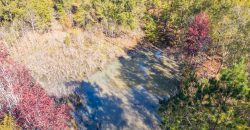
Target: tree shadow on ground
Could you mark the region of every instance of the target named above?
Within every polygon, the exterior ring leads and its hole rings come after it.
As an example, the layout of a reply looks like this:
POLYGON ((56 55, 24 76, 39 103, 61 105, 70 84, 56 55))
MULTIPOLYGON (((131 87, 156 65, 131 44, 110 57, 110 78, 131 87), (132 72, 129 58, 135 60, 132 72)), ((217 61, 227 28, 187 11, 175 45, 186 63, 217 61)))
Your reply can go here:
POLYGON ((78 85, 80 86, 76 88, 74 96, 71 100, 73 107, 73 116, 78 126, 78 129, 99 130, 103 130, 112 129, 116 130, 125 129, 151 129, 158 130, 159 128, 160 118, 157 113, 158 107, 158 99, 144 88, 139 86, 126 89, 119 89, 112 91, 108 94, 102 93, 102 89, 99 85, 84 81, 78 85), (117 95, 114 93, 120 93, 117 95), (126 98, 124 101, 124 97, 126 98))
POLYGON ((156 130, 159 129, 160 118, 158 115, 158 106, 159 108, 158 102, 158 98, 157 98, 144 88, 142 86, 138 86, 136 87, 132 87, 129 92, 126 96, 128 97, 128 101, 130 104, 131 109, 135 110, 135 116, 140 117, 140 118, 145 126, 146 125, 148 129, 152 129, 156 130))
MULTIPOLYGON (((177 91, 179 83, 179 65, 161 50, 149 48, 138 47, 127 51, 128 56, 119 58, 119 60, 112 63, 105 70, 98 72, 87 81, 81 82, 75 90, 75 94, 77 97, 73 103, 74 108, 73 113, 78 125, 79 129, 88 129, 92 130, 99 129, 148 129, 159 129, 160 119, 158 115, 159 97, 170 96, 174 95, 177 91)), ((78 82, 70 81, 64 85, 71 86, 78 82)))
POLYGON ((165 53, 159 49, 156 48, 152 49, 153 48, 136 47, 135 49, 129 50, 128 51, 128 57, 121 57, 119 58, 121 65, 122 63, 121 74, 121 78, 131 87, 140 85, 150 91, 156 94, 156 95, 165 96, 169 96, 174 95, 177 91, 179 84, 180 77, 179 72, 180 66, 175 62, 174 58, 170 60, 170 56, 165 53))
POLYGON ((76 121, 79 129, 86 129, 93 130, 104 129, 113 128, 122 129, 122 127, 126 125, 126 120, 122 117, 123 113, 123 109, 121 107, 121 100, 118 98, 114 96, 106 95, 100 95, 101 89, 98 85, 83 81, 80 85, 80 86, 76 88, 75 93, 78 97, 78 99, 75 98, 75 101, 71 101, 73 102, 74 110, 73 110, 76 121))

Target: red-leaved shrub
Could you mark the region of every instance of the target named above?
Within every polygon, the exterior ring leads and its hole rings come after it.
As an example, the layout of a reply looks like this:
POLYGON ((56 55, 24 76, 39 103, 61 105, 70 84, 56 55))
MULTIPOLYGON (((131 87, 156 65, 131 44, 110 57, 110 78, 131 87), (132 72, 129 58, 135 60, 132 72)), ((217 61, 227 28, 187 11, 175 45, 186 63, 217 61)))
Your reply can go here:
POLYGON ((188 51, 189 54, 195 54, 199 51, 205 48, 209 42, 210 40, 208 35, 209 31, 209 18, 207 14, 203 12, 202 12, 195 16, 195 17, 188 29, 188 31, 186 35, 186 47, 188 51))
POLYGON ((68 106, 64 104, 62 105, 57 105, 52 98, 47 95, 44 89, 42 89, 40 85, 35 82, 27 70, 21 65, 16 63, 8 57, 8 53, 2 45, 0 45, 0 70, 4 70, 7 71, 0 75, 0 81, 2 85, 0 87, 4 87, 10 90, 14 95, 18 97, 18 101, 11 109, 7 109, 11 112, 19 126, 25 129, 36 129, 49 130, 47 129, 56 130, 68 129, 67 121, 70 120, 69 111, 68 106), (7 81, 5 77, 11 77, 12 80, 7 81))

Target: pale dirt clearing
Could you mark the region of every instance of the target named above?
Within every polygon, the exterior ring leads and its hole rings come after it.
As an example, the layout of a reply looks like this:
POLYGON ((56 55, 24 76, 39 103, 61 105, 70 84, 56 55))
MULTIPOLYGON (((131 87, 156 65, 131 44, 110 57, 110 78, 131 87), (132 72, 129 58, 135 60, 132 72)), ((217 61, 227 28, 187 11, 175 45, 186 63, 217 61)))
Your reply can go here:
POLYGON ((137 50, 130 50, 127 57, 122 57, 112 62, 101 71, 97 72, 83 81, 74 92, 82 98, 82 105, 76 106, 74 112, 77 120, 81 127, 80 129, 87 129, 91 130, 93 129, 116 130, 157 130, 161 128, 159 126, 160 122, 160 118, 158 115, 159 99, 163 98, 167 98, 177 92, 177 88, 179 77, 179 67, 174 60, 168 59, 164 54, 159 54, 158 51, 152 51, 144 49, 137 50))

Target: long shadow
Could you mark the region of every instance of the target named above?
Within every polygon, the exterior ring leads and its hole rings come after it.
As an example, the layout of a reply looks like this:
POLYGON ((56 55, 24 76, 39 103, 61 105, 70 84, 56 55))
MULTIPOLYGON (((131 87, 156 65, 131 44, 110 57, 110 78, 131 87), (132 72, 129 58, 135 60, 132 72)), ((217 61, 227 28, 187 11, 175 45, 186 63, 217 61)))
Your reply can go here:
MULTIPOLYGON (((158 49, 151 49, 140 47, 136 48, 128 51, 128 57, 120 57, 118 62, 120 62, 121 66, 115 70, 120 72, 119 76, 112 80, 120 79, 129 87, 124 89, 117 89, 117 91, 111 91, 109 95, 102 92, 102 84, 97 82, 102 79, 97 79, 91 82, 84 81, 80 83, 79 87, 76 88, 75 93, 77 96, 73 102, 74 109, 73 113, 79 128, 80 129, 87 129, 91 130, 104 129, 121 129, 137 127, 128 125, 136 125, 136 122, 128 124, 130 117, 141 120, 145 126, 139 128, 159 129, 159 125, 160 119, 157 112, 159 106, 158 101, 159 97, 169 96, 174 95, 177 91, 177 87, 179 84, 179 65, 158 49), (117 95, 113 93, 120 93, 117 95)), ((108 81, 108 85, 115 88, 118 87, 109 79, 103 79, 108 81)), ((69 85, 77 83, 77 82, 72 81, 64 84, 69 85)))
POLYGON ((169 96, 174 95, 177 91, 177 90, 179 83, 180 78, 179 77, 179 66, 174 60, 169 58, 169 56, 160 50, 158 49, 147 48, 141 47, 136 47, 136 48, 128 51, 128 56, 130 56, 125 58, 120 56, 119 60, 122 65, 121 72, 121 77, 128 85, 128 86, 132 87, 140 85, 147 89, 149 91, 161 96, 169 96))
POLYGON ((75 95, 77 95, 77 99, 75 98, 73 102, 74 110, 74 116, 78 125, 78 129, 98 130, 114 128, 117 129, 121 129, 126 125, 126 121, 123 117, 123 111, 121 107, 120 108, 121 100, 114 96, 104 95, 100 95, 101 88, 98 85, 83 81, 80 85, 75 91, 75 95))
POLYGON ((133 128, 133 126, 128 126, 131 124, 127 124, 127 120, 125 111, 129 110, 121 107, 122 106, 127 106, 134 113, 133 117, 137 118, 143 121, 146 128, 158 130, 160 126, 156 125, 160 123, 160 119, 157 113, 158 105, 158 99, 153 96, 152 94, 142 87, 130 87, 125 95, 128 100, 128 104, 126 105, 116 96, 102 95, 102 89, 98 85, 94 84, 84 81, 81 83, 72 81, 65 83, 70 85, 74 84, 75 85, 79 84, 79 87, 76 88, 75 93, 71 101, 73 105, 73 114, 79 129, 98 130, 103 130, 114 129, 119 130, 125 128, 133 128))
POLYGON ((142 86, 138 86, 136 87, 132 87, 128 96, 129 103, 131 103, 131 109, 135 110, 136 111, 138 115, 137 116, 142 118, 142 120, 147 127, 153 130, 155 130, 159 129, 158 123, 159 124, 161 120, 159 116, 157 111, 159 106, 158 103, 158 99, 148 91, 144 88, 142 86))
POLYGON ((159 49, 155 48, 147 48, 139 46, 127 51, 128 57, 120 57, 119 60, 122 65, 121 70, 121 74, 120 78, 131 88, 128 98, 130 103, 137 103, 132 105, 132 109, 135 109, 143 118, 144 124, 147 124, 151 129, 155 129, 160 128, 154 125, 160 123, 154 123, 160 121, 160 117, 158 115, 159 100, 175 95, 178 91, 179 81, 180 80, 179 69, 180 69, 179 64, 176 63, 174 59, 170 59, 170 56, 165 53, 159 49))

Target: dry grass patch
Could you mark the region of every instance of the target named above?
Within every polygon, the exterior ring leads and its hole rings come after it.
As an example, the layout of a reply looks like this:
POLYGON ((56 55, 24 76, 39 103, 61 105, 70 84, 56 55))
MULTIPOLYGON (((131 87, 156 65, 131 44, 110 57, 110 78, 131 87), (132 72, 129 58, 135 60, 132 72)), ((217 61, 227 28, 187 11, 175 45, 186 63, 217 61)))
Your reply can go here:
POLYGON ((94 72, 99 69, 100 70, 108 63, 114 59, 118 57, 126 54, 124 49, 135 46, 142 35, 137 32, 132 32, 124 34, 122 36, 115 38, 111 38, 107 37, 103 34, 101 29, 95 28, 90 31, 89 30, 83 31, 74 29, 65 31, 57 24, 55 24, 51 31, 43 34, 36 33, 29 31, 23 32, 21 37, 17 41, 10 45, 7 40, 3 38, 4 42, 8 45, 8 48, 12 57, 17 61, 21 63, 27 67, 31 71, 32 75, 36 80, 40 82, 46 91, 51 95, 58 96, 62 96, 70 94, 74 88, 73 86, 65 86, 64 83, 68 81, 80 81, 94 72))

